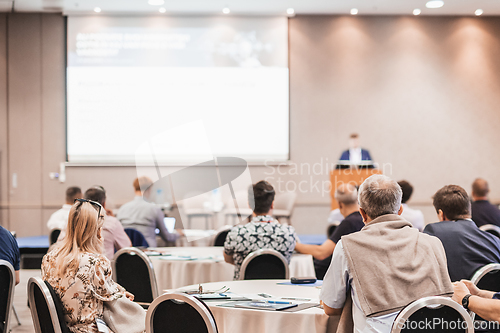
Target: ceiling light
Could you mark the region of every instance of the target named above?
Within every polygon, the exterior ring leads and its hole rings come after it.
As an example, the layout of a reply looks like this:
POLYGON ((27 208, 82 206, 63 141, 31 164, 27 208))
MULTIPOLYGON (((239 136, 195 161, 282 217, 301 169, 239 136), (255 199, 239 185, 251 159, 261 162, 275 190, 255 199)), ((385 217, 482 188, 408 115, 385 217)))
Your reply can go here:
POLYGON ((478 9, 475 11, 475 15, 478 16, 482 15, 483 14, 483 10, 482 9, 478 9))
POLYGON ((222 12, 225 14, 229 14, 230 13, 230 9, 228 7, 224 7, 226 8, 223 8, 222 12))
POLYGON ((160 8, 159 9, 160 14, 161 13, 165 13, 166 12, 166 8, 162 7, 160 8))
POLYGON ((350 14, 353 15, 357 15, 358 13, 358 9, 357 8, 353 8, 350 10, 350 14))
POLYGON ((431 0, 426 3, 426 7, 429 8, 440 8, 444 5, 444 1, 440 0, 431 0))
POLYGON ((95 7, 94 10, 94 12, 99 13, 101 12, 101 8, 99 7, 95 7))
POLYGON ((163 0, 148 0, 148 4, 151 5, 156 6, 160 6, 164 4, 166 2, 163 0))
POLYGON ((293 8, 288 8, 286 12, 287 12, 288 15, 294 15, 295 12, 293 8))
POLYGON ((413 11, 413 15, 420 15, 421 14, 421 10, 419 9, 414 9, 413 11))

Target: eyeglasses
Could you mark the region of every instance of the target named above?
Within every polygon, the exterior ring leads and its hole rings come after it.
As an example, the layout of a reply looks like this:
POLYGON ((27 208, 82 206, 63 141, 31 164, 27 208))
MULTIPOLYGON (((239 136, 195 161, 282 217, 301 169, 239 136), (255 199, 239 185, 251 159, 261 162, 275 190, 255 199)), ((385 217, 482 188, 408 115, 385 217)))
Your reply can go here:
POLYGON ((91 200, 78 198, 74 200, 74 203, 79 202, 80 204, 86 202, 87 202, 93 205, 98 211, 98 218, 102 218, 105 217, 100 214, 102 208, 103 208, 101 204, 95 201, 93 201, 91 200))

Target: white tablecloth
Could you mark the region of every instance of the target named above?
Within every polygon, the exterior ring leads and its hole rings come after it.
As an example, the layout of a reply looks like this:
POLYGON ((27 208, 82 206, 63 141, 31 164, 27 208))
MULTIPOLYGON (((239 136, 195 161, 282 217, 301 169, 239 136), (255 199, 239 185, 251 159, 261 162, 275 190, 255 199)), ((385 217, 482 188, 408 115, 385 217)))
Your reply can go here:
MULTIPOLYGON (((339 317, 332 317, 329 322, 328 317, 321 308, 315 307, 293 312, 270 311, 222 307, 216 305, 226 302, 219 302, 207 301, 206 303, 210 308, 215 318, 219 333, 308 333, 315 332, 319 333, 334 332, 338 323, 339 317)), ((230 292, 254 299, 261 298, 255 294, 264 293, 272 295, 274 299, 278 300, 283 297, 309 298, 313 302, 319 303, 319 297, 320 289, 314 287, 283 285, 278 285, 279 280, 249 280, 247 281, 231 281, 203 284, 204 290, 216 290, 224 286, 230 287, 230 292)), ((198 286, 192 285, 181 289, 192 289, 198 286)))
MULTIPOLYGON (((170 289, 174 289, 193 284, 233 280, 234 266, 225 262, 223 258, 223 247, 190 247, 178 248, 168 247, 166 248, 158 248, 158 252, 172 254, 172 257, 166 256, 150 256, 154 266, 158 287, 160 294, 165 290, 170 289), (181 256, 189 257, 191 258, 181 258, 181 256)), ((302 277, 315 276, 314 266, 311 255, 297 254, 293 254, 289 268, 291 277, 302 277)))
POLYGON ((183 230, 185 237, 181 237, 176 240, 176 247, 204 247, 211 246, 214 240, 215 236, 216 230, 210 230, 188 229, 183 230))

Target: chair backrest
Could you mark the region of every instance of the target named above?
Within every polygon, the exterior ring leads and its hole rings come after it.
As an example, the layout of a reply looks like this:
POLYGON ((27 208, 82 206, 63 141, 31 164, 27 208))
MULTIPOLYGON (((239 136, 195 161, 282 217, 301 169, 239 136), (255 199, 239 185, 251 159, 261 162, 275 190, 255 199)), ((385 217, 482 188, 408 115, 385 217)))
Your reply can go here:
POLYGON ((50 233, 50 245, 51 245, 57 242, 59 236, 61 232, 61 230, 59 229, 53 229, 50 233))
POLYGON ((491 224, 487 224, 482 226, 481 225, 480 229, 489 233, 495 235, 495 236, 500 238, 500 227, 491 224))
MULTIPOLYGON (((489 291, 500 292, 500 263, 493 263, 484 266, 477 271, 476 272, 471 279, 471 282, 475 284, 478 288, 489 291)), ((475 318, 476 317, 475 313, 471 312, 470 311, 472 319, 483 320, 483 319, 479 317, 475 318)))
POLYGON ((153 264, 147 255, 142 251, 136 248, 129 247, 127 248, 123 248, 115 253, 112 264, 113 268, 113 276, 115 281, 135 296, 134 301, 138 303, 151 303, 158 295, 158 289, 153 264))
POLYGON ((239 279, 242 280, 267 279, 289 279, 289 267, 286 259, 282 254, 275 250, 271 249, 262 249, 251 253, 244 259, 241 266, 239 279))
POLYGON ((57 295, 48 283, 44 282, 40 277, 31 277, 28 282, 28 297, 30 309, 36 333, 70 333, 64 318, 62 303, 57 295))
POLYGON ((293 209, 297 196, 298 195, 294 192, 286 192, 282 193, 276 194, 274 202, 274 209, 279 210, 285 210, 289 212, 290 214, 293 209))
POLYGON ((337 223, 331 223, 333 224, 329 224, 327 228, 327 237, 330 238, 339 224, 337 223))
POLYGON ((224 226, 223 228, 219 229, 216 233, 215 238, 214 236, 213 246, 224 246, 224 245, 227 235, 232 228, 231 226, 224 226))
POLYGON ((391 333, 403 333, 408 332, 417 333, 415 332, 424 333, 436 332, 443 333, 454 333, 458 332, 467 333, 473 333, 474 329, 472 319, 464 308, 450 298, 438 296, 432 296, 419 299, 411 303, 400 311, 392 326, 391 333))
POLYGON ((15 279, 15 272, 13 266, 8 262, 4 260, 0 260, 0 333, 5 333, 9 332, 10 328, 9 323, 9 319, 14 295, 15 279))
POLYGON ((146 317, 146 333, 182 333, 186 332, 207 333, 216 333, 218 332, 214 316, 206 304, 202 301, 192 296, 178 293, 166 293, 155 299, 148 309, 146 317))
POLYGON ((131 228, 125 228, 124 230, 127 235, 131 241, 133 247, 147 247, 149 246, 147 241, 144 236, 141 232, 135 229, 131 228))

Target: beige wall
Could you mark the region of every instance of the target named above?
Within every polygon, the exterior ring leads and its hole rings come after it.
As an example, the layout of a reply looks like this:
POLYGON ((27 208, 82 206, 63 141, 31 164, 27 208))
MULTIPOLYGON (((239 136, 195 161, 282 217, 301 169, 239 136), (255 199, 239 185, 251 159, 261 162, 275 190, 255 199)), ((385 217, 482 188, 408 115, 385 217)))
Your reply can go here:
MULTIPOLYGON (((454 183, 464 186, 468 190, 473 179, 480 175, 490 181, 493 199, 500 202, 500 175, 497 171, 500 155, 496 146, 500 138, 500 113, 496 109, 500 102, 500 19, 491 17, 474 18, 436 17, 372 17, 298 16, 290 20, 291 165, 287 167, 251 167, 254 181, 266 177, 282 190, 302 184, 293 223, 300 233, 323 233, 330 200, 327 191, 328 169, 324 164, 333 164, 346 146, 348 134, 354 131, 361 133, 363 146, 369 149, 377 162, 384 165, 386 173, 397 179, 405 178, 415 185, 414 204, 422 208, 428 220, 435 220, 429 198, 442 185, 454 183)), ((0 223, 24 236, 46 233, 45 223, 48 217, 62 202, 66 186, 79 185, 84 189, 97 183, 107 188, 110 205, 120 205, 131 198, 131 181, 135 176, 135 169, 130 167, 68 167, 65 185, 49 179, 49 172, 58 171, 58 164, 65 160, 64 18, 56 14, 0 14, 0 223), (12 173, 18 173, 18 188, 12 188, 12 173)))

